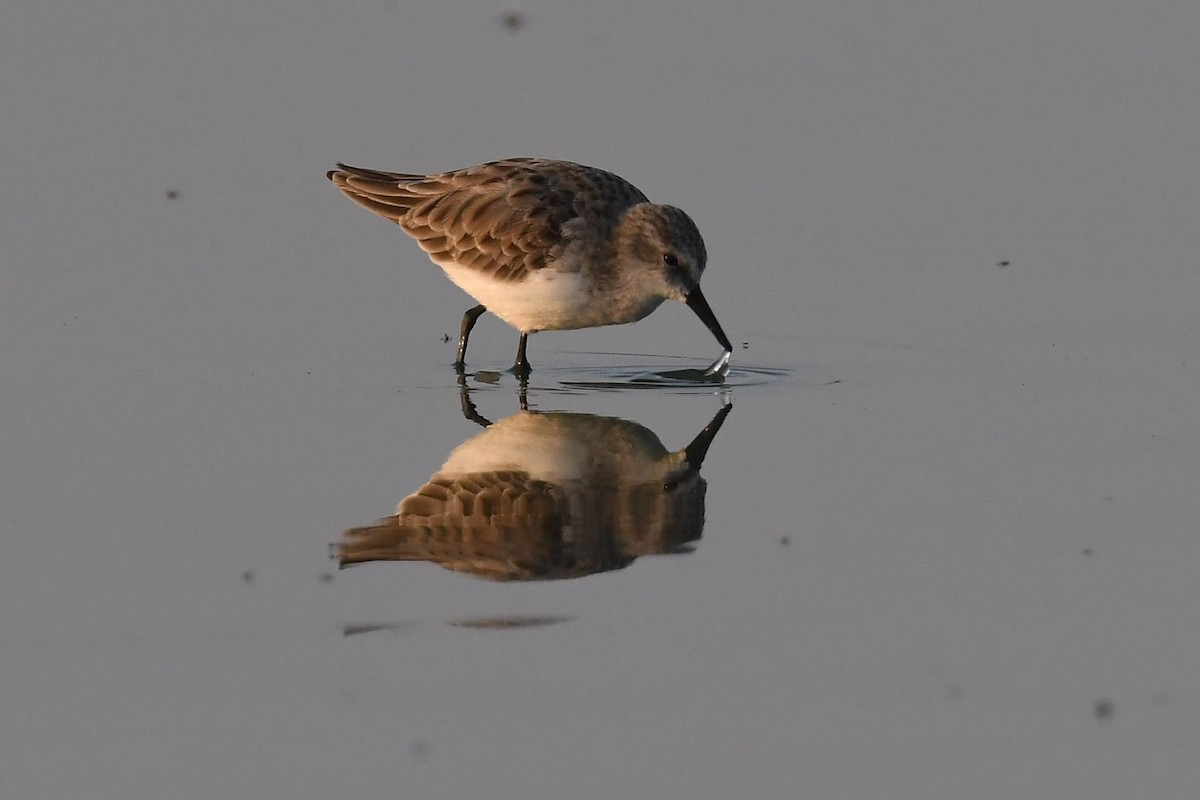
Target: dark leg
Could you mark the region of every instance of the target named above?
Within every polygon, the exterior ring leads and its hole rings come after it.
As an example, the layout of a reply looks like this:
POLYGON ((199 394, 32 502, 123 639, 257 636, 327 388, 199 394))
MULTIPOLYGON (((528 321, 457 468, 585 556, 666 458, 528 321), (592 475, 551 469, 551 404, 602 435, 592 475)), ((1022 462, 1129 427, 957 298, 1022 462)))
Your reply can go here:
POLYGON ((470 309, 465 313, 461 324, 459 341, 455 366, 460 371, 465 367, 465 355, 470 333, 479 317, 486 312, 486 307, 481 304, 470 309))
POLYGON ((467 386, 465 376, 460 372, 459 376, 460 398, 461 407, 463 415, 469 420, 477 423, 482 427, 487 428, 493 423, 479 413, 476 406, 469 396, 469 390, 467 386))
POLYGON ((527 358, 526 353, 528 333, 522 332, 520 336, 517 355, 513 370, 516 375, 523 380, 527 379, 532 370, 527 358))

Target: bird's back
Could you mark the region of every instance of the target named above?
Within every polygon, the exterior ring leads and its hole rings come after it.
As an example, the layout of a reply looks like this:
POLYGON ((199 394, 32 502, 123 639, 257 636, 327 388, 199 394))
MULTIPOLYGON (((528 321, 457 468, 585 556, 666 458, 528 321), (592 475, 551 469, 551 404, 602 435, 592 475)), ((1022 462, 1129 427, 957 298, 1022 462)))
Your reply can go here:
POLYGON ((565 249, 573 245, 586 249, 604 248, 624 209, 648 200, 639 189, 613 173, 569 162, 529 158, 513 158, 426 176, 342 166, 327 175, 345 194, 361 206, 400 225, 441 266, 467 267, 500 281, 522 281, 532 272, 559 263, 565 249))

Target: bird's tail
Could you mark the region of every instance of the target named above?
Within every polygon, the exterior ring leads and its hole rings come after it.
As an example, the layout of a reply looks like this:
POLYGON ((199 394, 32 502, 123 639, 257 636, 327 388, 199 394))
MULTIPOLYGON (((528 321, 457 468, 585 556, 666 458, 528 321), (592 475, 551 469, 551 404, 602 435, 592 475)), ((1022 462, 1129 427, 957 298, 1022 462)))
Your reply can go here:
POLYGON ((329 171, 326 176, 354 202, 374 213, 399 224, 412 208, 427 198, 424 193, 412 191, 412 185, 428 179, 423 175, 389 172, 355 167, 339 163, 338 169, 329 171))

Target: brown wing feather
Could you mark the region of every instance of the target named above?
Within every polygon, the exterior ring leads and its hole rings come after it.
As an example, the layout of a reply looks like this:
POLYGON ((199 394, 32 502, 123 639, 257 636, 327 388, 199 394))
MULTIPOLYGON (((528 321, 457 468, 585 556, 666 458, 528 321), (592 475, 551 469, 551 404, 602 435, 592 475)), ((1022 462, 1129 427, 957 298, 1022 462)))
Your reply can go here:
POLYGON ((525 579, 548 575, 561 558, 566 506, 551 485, 532 479, 527 473, 513 471, 477 473, 449 476, 436 473, 420 490, 401 501, 397 514, 383 519, 374 525, 345 531, 337 553, 342 566, 375 560, 428 560, 447 568, 502 580, 525 579))
POLYGON ((616 220, 615 212, 646 199, 638 189, 612 173, 567 162, 515 158, 429 176, 364 169, 341 164, 327 176, 357 204, 400 225, 438 263, 454 263, 514 281, 523 280, 529 272, 557 262, 577 231, 588 231, 599 240, 607 240, 608 230, 591 222, 616 220), (586 214, 585 226, 568 224, 586 214))

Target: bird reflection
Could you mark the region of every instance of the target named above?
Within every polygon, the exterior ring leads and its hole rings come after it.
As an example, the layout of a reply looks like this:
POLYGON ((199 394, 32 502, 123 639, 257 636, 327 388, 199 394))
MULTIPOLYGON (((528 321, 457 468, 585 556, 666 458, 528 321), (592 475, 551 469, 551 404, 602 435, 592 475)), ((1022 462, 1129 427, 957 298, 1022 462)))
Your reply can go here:
POLYGON ((687 552, 687 543, 700 538, 703 529, 706 481, 698 474, 706 453, 732 407, 725 404, 685 448, 669 452, 654 433, 640 424, 616 418, 577 413, 529 411, 522 402, 522 411, 493 424, 480 415, 464 389, 461 394, 464 415, 486 429, 457 447, 421 489, 400 501, 396 513, 370 526, 347 529, 335 550, 342 566, 373 561, 429 561, 451 570, 499 581, 568 579, 625 567, 641 555, 687 552))

